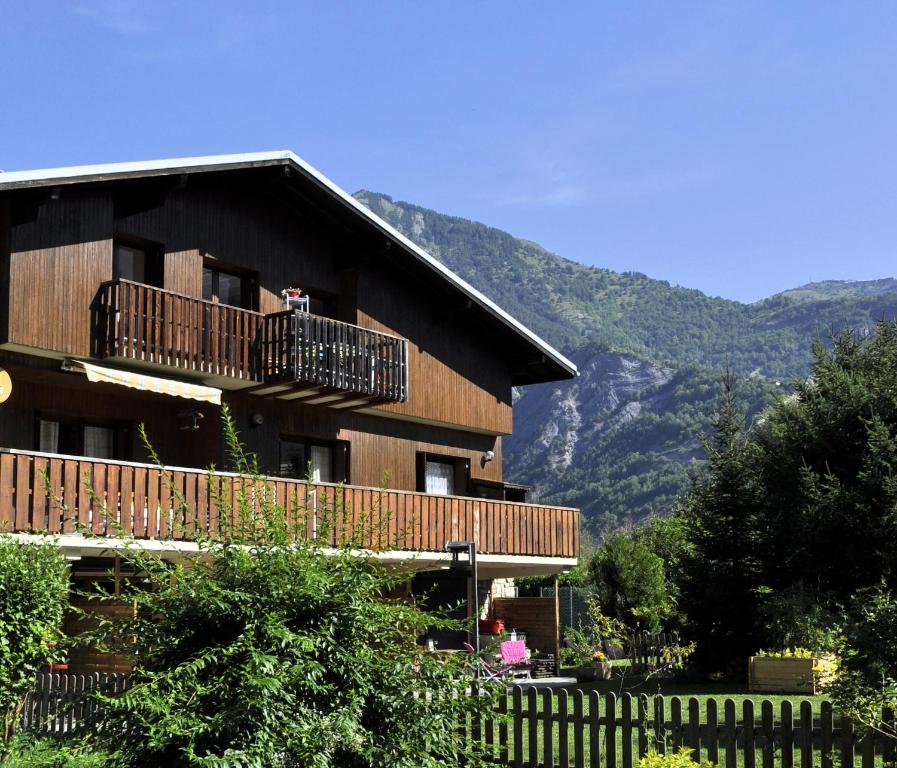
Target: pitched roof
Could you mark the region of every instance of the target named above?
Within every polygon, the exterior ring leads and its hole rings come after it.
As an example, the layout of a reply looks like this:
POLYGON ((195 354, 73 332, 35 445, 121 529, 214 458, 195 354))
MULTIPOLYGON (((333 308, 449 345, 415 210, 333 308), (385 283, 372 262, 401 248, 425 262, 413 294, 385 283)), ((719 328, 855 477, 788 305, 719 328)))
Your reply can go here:
MULTIPOLYGON (((359 202, 336 184, 291 151, 280 151, 234 154, 80 166, 8 172, 0 172, 0 192, 42 187, 101 182, 160 176, 248 169, 275 166, 287 166, 328 193, 337 201, 399 245, 403 251, 445 280, 537 351, 549 370, 543 375, 533 375, 532 381, 547 381, 578 376, 576 365, 488 298, 359 202)), ((514 383, 530 383, 525 376, 514 383)))

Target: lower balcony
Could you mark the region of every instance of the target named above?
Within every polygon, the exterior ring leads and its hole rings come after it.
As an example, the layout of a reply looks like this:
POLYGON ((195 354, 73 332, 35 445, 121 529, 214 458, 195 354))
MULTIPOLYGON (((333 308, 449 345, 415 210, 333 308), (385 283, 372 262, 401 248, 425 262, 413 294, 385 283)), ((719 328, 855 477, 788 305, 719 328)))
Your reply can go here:
MULTIPOLYGON (((334 546, 353 530, 359 547, 405 559, 415 554, 424 567, 442 560, 448 541, 475 540, 485 566, 498 575, 557 572, 575 564, 579 549, 579 512, 574 509, 519 503, 270 478, 252 488, 252 494, 268 493, 291 514, 303 514, 304 536, 327 539, 334 546)), ((151 465, 2 449, 0 453, 0 532, 57 534, 66 539, 86 531, 102 537, 127 536, 173 550, 190 543, 197 531, 215 534, 221 511, 231 508, 241 486, 251 488, 252 480, 238 475, 185 468, 161 468, 151 465)))

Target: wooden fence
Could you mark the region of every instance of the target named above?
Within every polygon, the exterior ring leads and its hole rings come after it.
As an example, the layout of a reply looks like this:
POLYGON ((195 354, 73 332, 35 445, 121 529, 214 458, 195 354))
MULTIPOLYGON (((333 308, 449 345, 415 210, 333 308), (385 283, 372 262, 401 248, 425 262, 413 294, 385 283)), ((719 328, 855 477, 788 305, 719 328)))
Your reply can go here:
POLYGON ((124 674, 106 673, 96 673, 88 675, 62 674, 40 674, 32 691, 27 694, 22 713, 22 727, 39 735, 59 736, 72 733, 91 724, 97 712, 99 704, 93 694, 98 691, 113 694, 123 691, 127 687, 129 676, 124 674))
POLYGON ((527 688, 516 686, 501 707, 508 716, 479 724, 469 730, 493 750, 497 764, 517 768, 633 768, 649 749, 664 753, 684 746, 693 750, 693 759, 709 760, 726 768, 796 768, 826 768, 859 766, 870 768, 895 761, 895 742, 878 735, 859 736, 851 722, 835 714, 829 701, 816 704, 806 700, 796 705, 786 700, 777 707, 768 701, 705 700, 623 695, 527 688))
POLYGON ((667 666, 678 669, 684 665, 685 657, 678 633, 674 632, 666 633, 657 633, 639 632, 631 635, 626 647, 627 656, 630 661, 631 671, 646 671, 658 669, 667 666))
MULTIPOLYGON (((635 768, 639 758, 650 750, 665 753, 684 746, 693 750, 693 758, 711 761, 726 768, 835 768, 872 768, 893 763, 897 754, 897 743, 880 735, 858 735, 852 723, 834 712, 830 702, 784 701, 777 707, 767 700, 757 703, 748 698, 743 701, 670 697, 590 692, 515 687, 501 701, 496 718, 468 724, 461 732, 484 743, 493 752, 495 764, 512 768, 635 768)), ((63 735, 90 724, 98 705, 90 694, 99 687, 113 693, 127 688, 126 675, 42 675, 27 700, 23 719, 25 728, 41 734, 63 735)))

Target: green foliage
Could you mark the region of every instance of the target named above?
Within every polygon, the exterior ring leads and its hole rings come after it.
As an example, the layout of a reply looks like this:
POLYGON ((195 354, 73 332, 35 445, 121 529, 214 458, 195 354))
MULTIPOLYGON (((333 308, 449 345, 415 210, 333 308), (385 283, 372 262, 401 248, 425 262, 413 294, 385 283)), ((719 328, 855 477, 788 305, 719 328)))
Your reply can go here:
POLYGON ((745 659, 759 646, 758 619, 761 567, 760 505, 763 498, 763 488, 757 470, 758 450, 743 434, 743 417, 736 406, 733 376, 729 373, 724 379, 719 413, 715 421, 712 442, 707 446, 708 466, 695 480, 680 509, 692 548, 685 567, 683 597, 688 607, 688 631, 698 645, 693 658, 697 668, 706 673, 724 672, 743 667, 745 659))
POLYGON ((564 646, 561 650, 561 663, 570 666, 584 666, 595 660, 596 652, 606 653, 614 646, 621 646, 628 635, 627 627, 619 620, 605 614, 597 597, 592 594, 586 598, 588 616, 581 626, 566 628, 564 635, 564 646))
POLYGON ((607 614, 621 621, 633 630, 659 631, 663 620, 673 610, 673 603, 668 590, 663 560, 650 547, 644 539, 626 532, 619 532, 608 537, 589 562, 589 570, 592 584, 596 590, 602 607, 607 614))
POLYGON ((638 760, 638 768, 715 768, 715 764, 707 760, 699 762, 694 761, 693 756, 694 750, 682 746, 677 752, 670 752, 663 754, 652 750, 638 760))
POLYGON ((768 556, 768 584, 779 591, 797 583, 814 585, 815 592, 845 606, 855 592, 876 585, 883 577, 890 585, 897 574, 897 435, 897 390, 893 387, 897 370, 897 323, 879 323, 874 335, 844 333, 836 338, 831 350, 816 345, 812 378, 796 385, 794 397, 781 400, 772 410, 756 439, 761 452, 766 500, 766 538, 770 550, 768 556))
POLYGON ((35 676, 43 664, 54 659, 59 653, 57 645, 62 639, 62 621, 68 595, 68 571, 65 559, 52 543, 30 543, 3 536, 0 540, 0 712, 2 716, 2 740, 0 744, 0 761, 6 755, 18 721, 24 696, 34 683, 35 676))
POLYGON ((785 653, 790 649, 811 649, 813 655, 837 651, 841 641, 840 625, 842 620, 839 612, 828 609, 820 603, 818 598, 801 584, 796 585, 764 598, 761 610, 761 619, 765 628, 766 642, 780 653, 785 653))
POLYGON ((68 743, 58 739, 37 739, 29 734, 20 732, 16 735, 11 746, 11 753, 4 768, 106 768, 109 764, 108 756, 102 753, 86 750, 82 747, 68 743))
POLYGON ((854 596, 840 649, 842 664, 840 674, 828 687, 827 691, 839 710, 846 713, 865 729, 876 730, 897 740, 897 724, 882 717, 885 710, 897 711, 897 597, 882 584, 861 591, 854 596))
MULTIPOLYGON (((340 531, 332 499, 317 498, 318 540, 303 540, 311 512, 294 503, 287 511, 275 503, 251 458, 244 455, 225 410, 226 426, 235 466, 253 481, 238 484, 236 507, 228 510, 224 493, 220 536, 200 539, 200 552, 172 564, 134 546, 125 558, 149 583, 132 587, 127 597, 137 602, 136 618, 112 621, 103 628, 107 644, 135 655, 135 683, 124 695, 106 700, 105 720, 97 735, 121 767, 178 766, 265 766, 423 767, 450 764, 480 765, 479 745, 457 739, 457 723, 495 705, 490 691, 471 697, 463 656, 438 658, 420 651, 415 640, 430 626, 457 626, 401 600, 385 597, 410 577, 405 569, 384 566, 375 556, 358 555, 353 531, 340 531), (325 551, 329 539, 335 540, 335 552, 325 551)), ((369 518, 361 527, 376 526, 369 518)))

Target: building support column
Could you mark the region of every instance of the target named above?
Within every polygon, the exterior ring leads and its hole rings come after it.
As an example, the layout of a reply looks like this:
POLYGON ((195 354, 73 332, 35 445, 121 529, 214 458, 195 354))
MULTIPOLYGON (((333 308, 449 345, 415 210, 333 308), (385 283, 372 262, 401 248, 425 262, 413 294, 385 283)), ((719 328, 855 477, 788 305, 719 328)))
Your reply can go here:
POLYGON ((552 579, 554 600, 553 601, 554 620, 556 629, 555 636, 555 646, 554 650, 556 662, 555 663, 555 675, 559 677, 561 668, 560 651, 560 635, 561 629, 560 625, 559 592, 559 582, 558 575, 554 574, 552 579))

